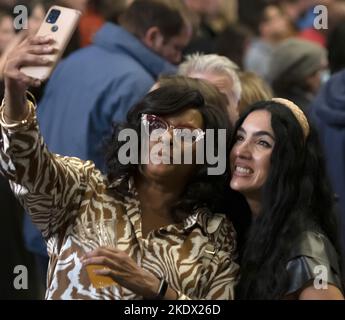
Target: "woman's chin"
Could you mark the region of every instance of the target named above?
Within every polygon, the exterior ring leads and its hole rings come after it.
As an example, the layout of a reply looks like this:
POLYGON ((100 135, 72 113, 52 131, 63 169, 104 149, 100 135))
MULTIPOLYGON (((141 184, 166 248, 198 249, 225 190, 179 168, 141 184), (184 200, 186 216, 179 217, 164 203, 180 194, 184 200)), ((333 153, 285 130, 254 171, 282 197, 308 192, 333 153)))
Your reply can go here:
POLYGON ((239 192, 243 194, 247 192, 245 191, 248 191, 248 187, 244 185, 238 181, 236 180, 238 179, 232 179, 230 183, 230 188, 235 191, 239 192))
POLYGON ((175 166, 171 164, 150 164, 145 167, 146 174, 147 174, 151 176, 164 177, 171 176, 175 174, 176 170, 176 166, 175 166))

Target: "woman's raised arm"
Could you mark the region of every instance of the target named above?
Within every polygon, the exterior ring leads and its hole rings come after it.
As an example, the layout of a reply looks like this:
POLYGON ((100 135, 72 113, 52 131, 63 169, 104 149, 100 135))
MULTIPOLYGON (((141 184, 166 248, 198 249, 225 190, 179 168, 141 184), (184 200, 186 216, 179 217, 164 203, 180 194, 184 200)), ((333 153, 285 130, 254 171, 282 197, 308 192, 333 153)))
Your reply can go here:
POLYGON ((52 40, 48 38, 37 37, 25 40, 12 51, 8 58, 5 69, 5 98, 0 111, 0 126, 1 130, 0 143, 0 172, 9 179, 14 192, 22 204, 30 213, 34 223, 38 226, 46 238, 57 232, 76 216, 91 175, 98 178, 93 179, 94 183, 101 180, 101 174, 96 170, 91 162, 84 162, 78 159, 58 156, 49 152, 39 132, 33 103, 29 102, 26 97, 27 87, 40 85, 40 81, 28 77, 20 71, 23 66, 44 66, 50 63, 44 55, 52 53, 54 49, 52 40))

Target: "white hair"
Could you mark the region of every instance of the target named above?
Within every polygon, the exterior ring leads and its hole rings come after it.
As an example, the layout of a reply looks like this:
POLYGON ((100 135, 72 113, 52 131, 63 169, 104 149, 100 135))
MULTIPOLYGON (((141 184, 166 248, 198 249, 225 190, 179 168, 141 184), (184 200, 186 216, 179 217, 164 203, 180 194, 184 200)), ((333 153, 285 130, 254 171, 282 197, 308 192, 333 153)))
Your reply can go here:
POLYGON ((198 53, 186 56, 186 61, 181 64, 178 69, 178 75, 189 76, 196 73, 203 74, 215 74, 225 76, 231 79, 233 85, 230 94, 233 98, 236 105, 236 107, 240 100, 242 92, 241 82, 237 73, 240 69, 237 64, 236 64, 226 57, 215 54, 203 54, 198 53))

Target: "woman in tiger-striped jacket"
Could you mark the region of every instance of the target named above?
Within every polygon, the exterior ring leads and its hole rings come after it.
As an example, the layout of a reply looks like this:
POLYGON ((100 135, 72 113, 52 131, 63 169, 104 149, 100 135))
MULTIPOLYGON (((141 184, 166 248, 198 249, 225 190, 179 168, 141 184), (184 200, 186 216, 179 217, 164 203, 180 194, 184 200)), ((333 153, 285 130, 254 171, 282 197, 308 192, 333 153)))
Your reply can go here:
MULTIPOLYGON (((31 85, 40 85, 39 81, 29 78, 20 71, 21 67, 28 65, 43 65, 47 63, 38 55, 53 51, 51 39, 38 37, 24 41, 10 56, 5 70, 6 98, 0 111, 1 134, 0 149, 0 171, 10 180, 13 191, 27 210, 47 241, 50 259, 46 299, 231 299, 239 268, 235 262, 235 231, 225 215, 212 213, 209 209, 217 200, 217 194, 222 186, 221 177, 207 175, 207 165, 184 164, 180 165, 166 164, 122 165, 118 157, 126 144, 119 139, 123 127, 115 127, 108 154, 108 175, 104 176, 94 167, 93 163, 50 153, 39 132, 33 103, 25 99, 25 90, 31 85), (95 273, 112 278, 114 285, 104 288, 95 288, 90 281, 85 268, 90 265, 100 265, 105 267, 95 273), (104 247, 94 236, 105 225, 116 238, 116 247, 104 247), (110 228, 108 222, 116 220, 110 228)), ((138 133, 142 127, 151 134, 153 129, 161 129, 159 139, 176 139, 182 128, 195 130, 189 146, 195 156, 196 145, 205 143, 205 129, 227 128, 225 117, 216 108, 206 105, 200 93, 185 86, 161 87, 150 93, 129 113, 126 128, 138 133)), ((150 142, 149 146, 150 152, 157 143, 150 142)))

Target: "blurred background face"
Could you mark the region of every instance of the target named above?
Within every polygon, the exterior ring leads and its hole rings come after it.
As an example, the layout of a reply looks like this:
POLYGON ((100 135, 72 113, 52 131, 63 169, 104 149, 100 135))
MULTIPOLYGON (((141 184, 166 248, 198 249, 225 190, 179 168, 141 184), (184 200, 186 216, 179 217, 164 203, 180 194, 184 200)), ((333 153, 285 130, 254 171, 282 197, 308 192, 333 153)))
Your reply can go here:
POLYGON ((236 134, 236 141, 230 153, 230 165, 232 177, 230 185, 232 189, 240 192, 245 196, 260 196, 261 190, 267 179, 269 174, 271 158, 272 153, 275 143, 273 130, 271 126, 271 114, 265 110, 259 110, 249 114, 236 134))
MULTIPOLYGON (((159 151, 158 155, 160 159, 169 156, 170 164, 158 164, 150 163, 147 165, 143 166, 143 172, 145 176, 153 180, 157 180, 169 178, 181 180, 184 176, 187 180, 192 175, 195 169, 195 165, 179 164, 173 164, 173 148, 178 148, 181 150, 182 162, 183 164, 183 144, 178 144, 172 145, 173 133, 172 129, 169 129, 162 137, 162 139, 170 139, 171 144, 170 155, 166 155, 159 151)), ((172 126, 176 128, 186 128, 192 130, 199 129, 203 129, 204 125, 203 118, 199 111, 191 108, 175 115, 159 116, 159 117, 172 126)), ((150 152, 156 153, 160 141, 150 141, 150 152), (151 150, 156 146, 155 151, 151 150)), ((195 153, 196 145, 195 143, 189 148, 193 148, 193 156, 195 153)))
POLYGON ((182 59, 182 53, 184 49, 189 43, 192 36, 192 31, 187 28, 184 28, 182 32, 178 35, 170 38, 170 39, 166 41, 162 41, 162 43, 155 47, 154 51, 167 60, 171 63, 176 65, 180 63, 182 59))
POLYGON ((265 18, 264 22, 262 22, 260 27, 260 31, 262 35, 270 40, 274 41, 278 41, 283 39, 290 35, 291 26, 287 16, 283 13, 281 9, 275 6, 268 6, 265 10, 265 18))
POLYGON ((15 34, 12 17, 8 16, 4 16, 1 18, 0 16, 0 55, 3 53, 7 46, 11 41, 15 34))

